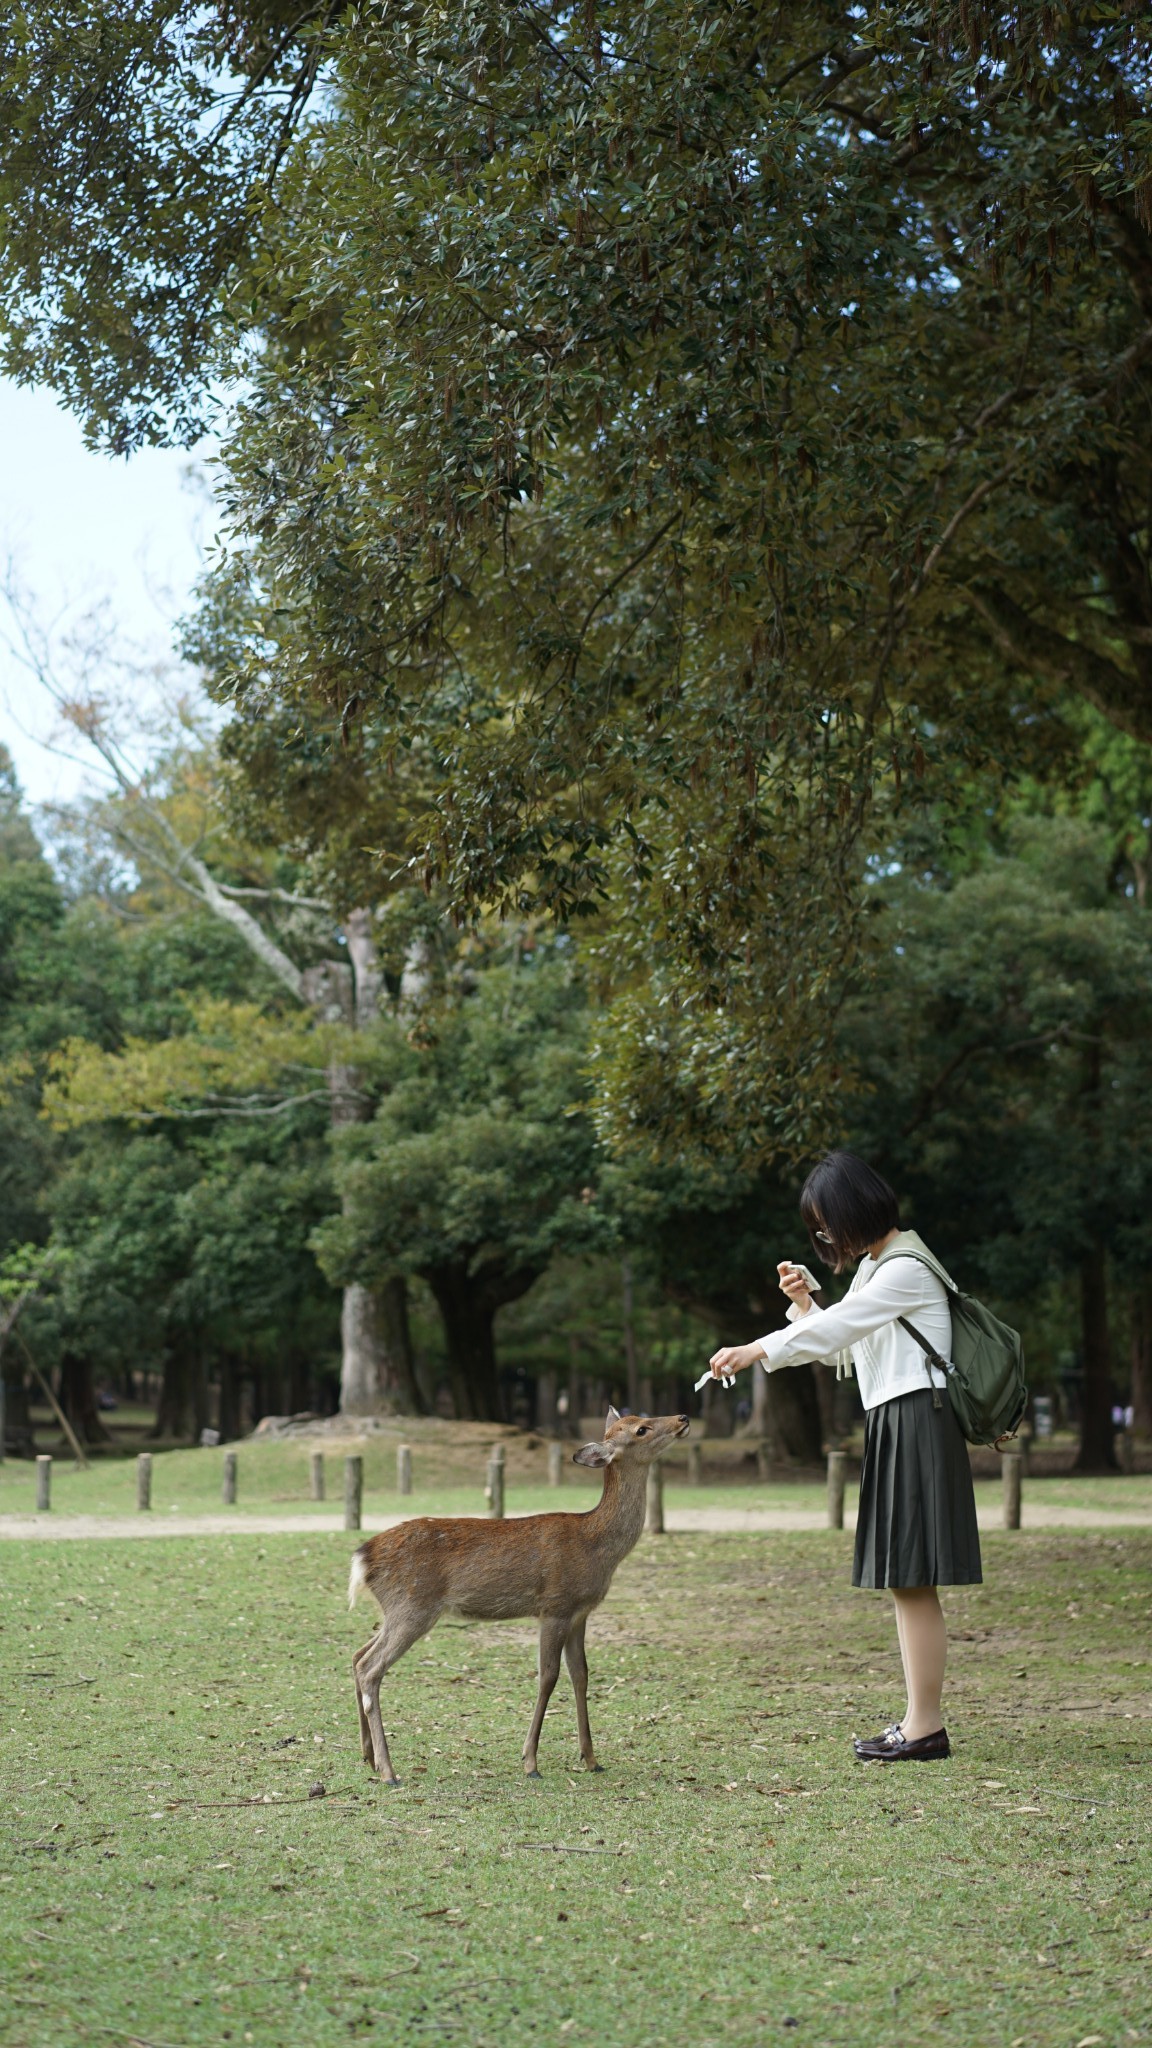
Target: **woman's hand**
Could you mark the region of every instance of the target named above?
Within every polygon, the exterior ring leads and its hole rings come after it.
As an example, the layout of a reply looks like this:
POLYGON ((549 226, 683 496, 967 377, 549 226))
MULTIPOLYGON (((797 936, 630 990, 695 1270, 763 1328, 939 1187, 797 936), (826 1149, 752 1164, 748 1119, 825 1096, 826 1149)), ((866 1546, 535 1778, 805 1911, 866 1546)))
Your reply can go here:
POLYGON ((803 1313, 807 1313, 811 1306, 811 1295, 808 1284, 801 1269, 790 1262, 779 1262, 777 1269, 780 1277, 779 1282, 780 1288, 799 1309, 803 1313))
POLYGON ((712 1376, 717 1379, 733 1375, 741 1370, 749 1368, 763 1355, 759 1344, 751 1344, 743 1346, 722 1347, 709 1359, 712 1376))

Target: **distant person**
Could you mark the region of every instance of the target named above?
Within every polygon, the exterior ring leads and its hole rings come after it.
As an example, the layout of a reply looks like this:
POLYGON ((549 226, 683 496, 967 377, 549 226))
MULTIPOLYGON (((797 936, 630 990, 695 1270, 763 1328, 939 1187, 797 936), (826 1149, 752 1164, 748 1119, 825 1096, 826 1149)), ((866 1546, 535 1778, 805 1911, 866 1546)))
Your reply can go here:
POLYGON ((759 1364, 769 1371, 806 1362, 830 1362, 850 1350, 867 1416, 852 1584, 892 1590, 907 1697, 904 1715, 877 1737, 854 1741, 861 1762, 940 1759, 951 1753, 941 1707, 948 1638, 936 1587, 982 1582, 973 1488, 966 1443, 945 1390, 934 1406, 933 1388, 945 1389, 945 1376, 927 1363, 925 1351, 898 1319, 905 1316, 944 1358, 951 1356, 951 1313, 942 1281, 917 1256, 879 1256, 894 1247, 928 1253, 915 1231, 901 1231, 896 1195, 884 1178, 848 1151, 832 1151, 808 1175, 800 1195, 800 1210, 816 1254, 837 1272, 860 1260, 845 1299, 822 1310, 813 1300, 803 1269, 788 1261, 779 1263, 780 1287, 790 1299, 789 1329, 774 1332, 748 1345, 720 1348, 709 1361, 715 1378, 759 1364))

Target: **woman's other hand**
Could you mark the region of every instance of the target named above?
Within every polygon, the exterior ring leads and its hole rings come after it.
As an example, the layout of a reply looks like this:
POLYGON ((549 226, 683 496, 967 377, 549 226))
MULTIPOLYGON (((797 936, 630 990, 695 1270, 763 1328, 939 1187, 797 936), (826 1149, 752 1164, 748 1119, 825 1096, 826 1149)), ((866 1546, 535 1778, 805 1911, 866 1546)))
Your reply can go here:
POLYGON ((723 1347, 710 1358, 710 1368, 714 1378, 727 1377, 752 1366, 763 1354, 758 1343, 743 1346, 723 1347))
POLYGON ((803 1313, 807 1313, 811 1306, 811 1294, 806 1280, 801 1270, 790 1262, 780 1262, 777 1269, 780 1277, 779 1282, 780 1288, 799 1309, 803 1313))

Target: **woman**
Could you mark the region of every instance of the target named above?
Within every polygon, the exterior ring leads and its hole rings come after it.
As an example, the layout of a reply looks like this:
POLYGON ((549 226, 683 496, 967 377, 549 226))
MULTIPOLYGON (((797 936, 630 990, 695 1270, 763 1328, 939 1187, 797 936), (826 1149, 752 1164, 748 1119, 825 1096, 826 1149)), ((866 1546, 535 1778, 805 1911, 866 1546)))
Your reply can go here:
POLYGON ((979 1583, 982 1577, 973 1491, 966 1445, 946 1394, 944 1374, 928 1366, 924 1349, 898 1319, 905 1316, 945 1359, 950 1355, 951 1318, 943 1281, 917 1256, 891 1255, 878 1267, 881 1252, 931 1255, 914 1232, 901 1230, 895 1193, 873 1169, 848 1151, 833 1151, 811 1171, 801 1192, 800 1207, 815 1252, 837 1272, 860 1259, 850 1290, 841 1302, 822 1310, 812 1299, 804 1269, 785 1261, 779 1265, 780 1287, 790 1297, 789 1330, 776 1331, 748 1345, 720 1349, 710 1361, 714 1378, 760 1364, 769 1372, 802 1362, 831 1361, 850 1348, 867 1414, 852 1584, 892 1590, 908 1702, 903 1717, 877 1737, 854 1742, 859 1761, 930 1760, 951 1754, 941 1706, 946 1656, 946 1628, 936 1589, 939 1585, 979 1583))

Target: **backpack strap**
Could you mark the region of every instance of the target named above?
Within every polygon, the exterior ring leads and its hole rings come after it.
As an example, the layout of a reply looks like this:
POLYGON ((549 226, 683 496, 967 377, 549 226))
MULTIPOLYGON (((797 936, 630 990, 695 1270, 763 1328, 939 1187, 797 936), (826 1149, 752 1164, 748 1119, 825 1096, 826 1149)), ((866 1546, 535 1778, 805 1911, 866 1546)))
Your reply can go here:
MULTIPOLYGON (((955 1368, 905 1316, 896 1319, 913 1338, 925 1354, 925 1372, 932 1391, 934 1410, 941 1407, 940 1393, 932 1374, 933 1366, 947 1377, 954 1375, 955 1368)), ((950 1277, 926 1247, 922 1249, 910 1245, 898 1244, 881 1253, 876 1267, 888 1260, 901 1257, 914 1259, 934 1274, 950 1298, 958 1292, 950 1277)))
POLYGON ((944 1373, 946 1377, 954 1374, 955 1368, 951 1361, 945 1359, 923 1334, 903 1315, 896 1319, 921 1347, 925 1354, 925 1368, 933 1396, 933 1407, 938 1410, 941 1406, 940 1391, 932 1377, 932 1367, 944 1373))

